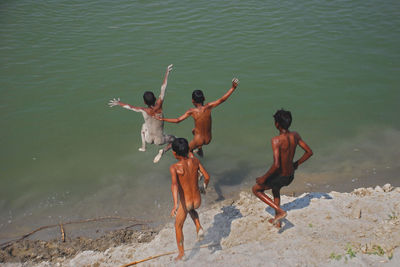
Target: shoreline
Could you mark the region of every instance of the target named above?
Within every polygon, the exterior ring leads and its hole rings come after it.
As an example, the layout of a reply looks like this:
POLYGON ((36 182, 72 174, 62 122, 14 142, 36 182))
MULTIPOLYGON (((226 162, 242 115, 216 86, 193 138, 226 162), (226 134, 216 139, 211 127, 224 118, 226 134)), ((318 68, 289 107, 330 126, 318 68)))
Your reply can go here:
MULTIPOLYGON (((346 262, 359 266, 373 266, 378 265, 397 266, 400 262, 400 187, 385 186, 372 188, 358 188, 349 193, 341 193, 333 191, 329 193, 305 193, 296 197, 282 196, 282 206, 288 213, 288 217, 283 220, 283 227, 278 230, 268 223, 274 212, 249 192, 241 192, 238 198, 225 200, 200 209, 199 214, 205 233, 204 241, 196 242, 194 226, 189 217, 186 221, 184 227, 185 249, 195 248, 187 252, 185 261, 175 263, 179 266, 189 265, 200 266, 210 264, 221 266, 228 264, 239 266, 258 265, 268 263, 266 259, 271 259, 270 266, 281 265, 319 265, 338 266, 346 262)), ((114 245, 105 240, 93 242, 95 249, 89 246, 83 247, 76 246, 78 253, 69 256, 56 244, 51 249, 60 253, 49 262, 39 258, 34 263, 30 259, 17 263, 7 262, 0 265, 5 266, 22 266, 27 263, 34 266, 102 266, 119 266, 160 254, 177 251, 172 219, 159 231, 148 232, 147 236, 141 231, 134 231, 124 234, 120 232, 119 238, 129 236, 122 245, 114 245)), ((147 264, 161 265, 174 264, 174 254, 151 260, 147 264)), ((27 251, 26 247, 14 247, 14 253, 27 251)), ((118 239, 118 234, 110 233, 109 240, 118 239)), ((43 247, 42 241, 36 241, 39 247, 43 247)), ((26 244, 31 249, 33 244, 26 244)), ((82 239, 82 244, 88 243, 82 239)))
MULTIPOLYGON (((102 205, 111 192, 100 191, 93 195, 83 199, 83 204, 72 199, 62 205, 44 210, 34 210, 30 209, 21 211, 9 209, 11 217, 3 216, 0 225, 0 243, 15 239, 37 228, 51 224, 56 224, 77 220, 113 216, 131 217, 132 215, 143 220, 151 220, 158 227, 170 222, 169 213, 171 198, 170 191, 163 189, 157 192, 157 200, 146 198, 140 201, 127 197, 131 193, 112 199, 110 204, 102 205), (146 206, 139 203, 147 203, 146 206), (98 196, 98 200, 93 196, 98 196), (121 203, 130 203, 121 205, 121 203)), ((371 171, 370 175, 360 174, 354 171, 355 175, 344 176, 340 173, 328 172, 311 172, 303 170, 296 173, 296 177, 290 186, 282 189, 281 194, 291 196, 296 196, 306 192, 328 192, 332 191, 349 192, 355 188, 372 186, 389 183, 395 186, 400 186, 397 180, 394 180, 395 174, 387 175, 381 169, 376 169, 377 174, 371 173, 375 169, 371 166, 363 171, 371 171), (330 181, 337 176, 337 182, 330 181)), ((219 173, 215 173, 216 179, 212 181, 203 202, 202 207, 206 207, 227 199, 237 199, 241 191, 250 191, 255 178, 260 171, 256 170, 243 176, 247 179, 238 179, 244 174, 237 170, 231 171, 224 170, 219 173)), ((94 239, 99 237, 107 231, 120 229, 119 225, 115 226, 101 224, 94 232, 92 228, 85 227, 72 229, 75 237, 80 236, 94 239)), ((34 235, 34 239, 47 240, 53 239, 59 236, 58 230, 52 231, 42 231, 34 235)), ((71 237, 70 225, 67 225, 67 236, 71 237)), ((392 167, 391 172, 398 171, 392 167)), ((170 182, 162 177, 165 181, 170 182)))

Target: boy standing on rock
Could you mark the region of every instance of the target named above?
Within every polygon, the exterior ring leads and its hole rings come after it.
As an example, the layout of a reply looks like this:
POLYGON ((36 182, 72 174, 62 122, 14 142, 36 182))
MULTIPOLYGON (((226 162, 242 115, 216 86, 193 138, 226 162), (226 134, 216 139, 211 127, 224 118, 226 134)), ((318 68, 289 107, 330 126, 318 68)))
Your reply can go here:
POLYGON ((293 181, 295 169, 314 154, 313 153, 309 146, 303 141, 297 132, 292 132, 287 129, 291 126, 292 119, 291 112, 281 109, 276 112, 274 116, 275 122, 275 126, 281 134, 271 139, 274 163, 267 172, 262 176, 257 178, 252 190, 256 196, 275 210, 275 218, 268 221, 280 229, 281 226, 281 220, 285 218, 287 214, 285 211, 280 208, 280 189, 284 186, 288 186, 293 181), (301 158, 293 163, 293 160, 297 145, 299 145, 305 152, 301 158), (274 200, 267 196, 263 191, 272 189, 274 200))
POLYGON ((189 155, 189 146, 187 140, 183 138, 177 138, 172 143, 173 154, 178 161, 178 162, 170 166, 170 170, 172 182, 171 189, 173 197, 174 206, 171 212, 171 217, 176 217, 175 224, 176 238, 179 254, 175 260, 180 260, 184 255, 184 248, 183 244, 184 240, 182 228, 188 212, 196 226, 197 238, 200 239, 203 237, 204 233, 200 223, 198 214, 195 209, 199 208, 201 203, 201 198, 198 183, 199 170, 204 176, 204 188, 206 188, 209 182, 210 176, 196 157, 195 158, 191 152, 189 155), (178 194, 180 198, 180 202, 178 206, 178 194))

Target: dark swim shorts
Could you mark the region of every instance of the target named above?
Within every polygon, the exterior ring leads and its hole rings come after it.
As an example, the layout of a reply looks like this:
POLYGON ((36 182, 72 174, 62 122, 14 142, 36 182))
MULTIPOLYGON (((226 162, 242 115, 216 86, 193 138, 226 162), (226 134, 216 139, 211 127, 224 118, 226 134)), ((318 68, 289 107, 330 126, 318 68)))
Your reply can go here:
POLYGON ((277 176, 270 177, 265 183, 265 185, 273 189, 279 189, 284 186, 288 186, 293 180, 294 179, 294 175, 288 176, 283 176, 275 175, 277 176))

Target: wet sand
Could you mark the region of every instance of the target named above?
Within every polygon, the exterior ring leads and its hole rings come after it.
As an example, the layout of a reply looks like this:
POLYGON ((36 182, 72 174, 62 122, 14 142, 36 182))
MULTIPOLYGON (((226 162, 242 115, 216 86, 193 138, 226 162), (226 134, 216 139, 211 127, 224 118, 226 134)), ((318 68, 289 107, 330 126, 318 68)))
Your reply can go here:
POLYGON ((110 248, 126 244, 150 242, 156 235, 157 231, 153 230, 127 230, 123 229, 121 230, 111 231, 106 234, 94 239, 85 237, 78 237, 71 239, 67 239, 64 243, 59 239, 55 239, 47 241, 41 240, 23 240, 11 243, 10 245, 3 247, 0 251, 0 263, 10 262, 21 262, 39 263, 45 261, 50 262, 56 262, 61 258, 71 258, 83 251, 90 251, 103 252, 110 248))

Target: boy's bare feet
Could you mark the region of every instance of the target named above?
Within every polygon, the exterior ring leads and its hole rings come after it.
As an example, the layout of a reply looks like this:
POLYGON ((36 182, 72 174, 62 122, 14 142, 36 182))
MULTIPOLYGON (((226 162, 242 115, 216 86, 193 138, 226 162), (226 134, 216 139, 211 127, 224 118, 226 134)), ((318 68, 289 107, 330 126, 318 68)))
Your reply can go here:
POLYGON ((184 253, 179 253, 179 254, 175 259, 175 261, 183 260, 181 259, 184 257, 184 253))
POLYGON ((288 214, 284 211, 281 213, 276 214, 275 218, 272 220, 272 224, 275 225, 278 223, 280 223, 282 219, 283 220, 287 215, 288 214))
POLYGON ((204 236, 204 233, 203 228, 200 228, 198 232, 197 233, 197 241, 199 241, 203 240, 204 236))
POLYGON ((272 224, 276 227, 276 228, 280 229, 281 227, 281 222, 279 221, 278 223, 274 224, 273 224, 274 218, 273 220, 272 218, 267 221, 272 224))
POLYGON ((158 154, 156 156, 153 161, 154 163, 158 163, 164 153, 164 150, 162 149, 160 149, 158 154))

